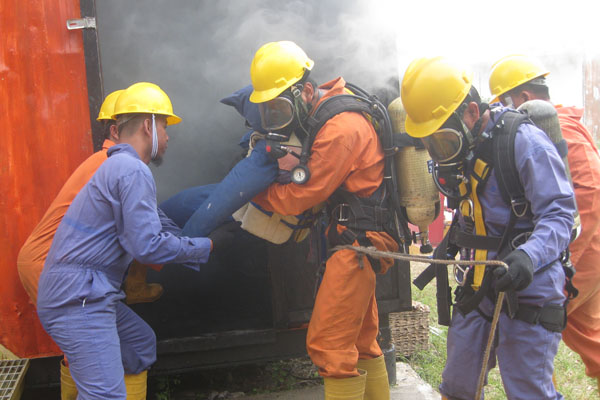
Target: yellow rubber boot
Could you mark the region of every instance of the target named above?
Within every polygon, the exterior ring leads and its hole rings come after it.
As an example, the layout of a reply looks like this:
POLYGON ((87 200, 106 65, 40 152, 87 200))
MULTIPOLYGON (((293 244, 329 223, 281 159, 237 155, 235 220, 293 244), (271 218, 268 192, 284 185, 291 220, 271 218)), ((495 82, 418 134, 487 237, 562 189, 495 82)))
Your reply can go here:
POLYGON ((337 379, 339 378, 324 378, 324 382, 325 400, 362 400, 364 397, 365 388, 367 373, 362 370, 358 370, 361 375, 354 377, 337 379))
POLYGON ((61 396, 61 400, 76 400, 78 392, 74 381, 71 375, 68 367, 64 364, 64 360, 61 360, 60 365, 60 376, 61 396))
POLYGON ((131 264, 125 283, 124 288, 126 295, 126 303, 131 304, 153 302, 160 298, 163 292, 163 288, 160 284, 152 283, 146 283, 147 267, 146 266, 135 261, 131 264))
POLYGON ((126 374, 124 377, 127 395, 126 400, 146 400, 147 386, 147 371, 144 371, 138 374, 132 375, 126 374))
POLYGON ((384 357, 383 355, 379 357, 371 359, 359 359, 356 367, 365 370, 367 373, 364 400, 390 400, 390 395, 389 384, 387 371, 385 363, 384 357))

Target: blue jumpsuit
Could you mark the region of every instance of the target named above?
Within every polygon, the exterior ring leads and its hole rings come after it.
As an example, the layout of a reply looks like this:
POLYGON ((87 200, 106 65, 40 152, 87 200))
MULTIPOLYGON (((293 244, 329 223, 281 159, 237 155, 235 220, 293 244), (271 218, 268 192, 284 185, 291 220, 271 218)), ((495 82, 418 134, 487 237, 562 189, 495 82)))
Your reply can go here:
MULTIPOLYGON (((557 261, 560 254, 568 245, 573 222, 574 202, 573 193, 560 157, 552 143, 544 133, 532 125, 522 124, 518 130, 515 141, 515 161, 532 212, 517 220, 516 228, 531 228, 533 232, 528 241, 518 247, 529 255, 534 265, 534 277, 532 283, 524 290, 517 292, 519 303, 540 306, 548 304, 562 305, 565 300, 563 292, 565 277, 561 264, 557 261)), ((488 370, 494 367, 497 359, 507 398, 512 400, 529 399, 563 399, 562 395, 555 390, 552 381, 553 363, 562 334, 549 331, 540 325, 534 325, 515 319, 510 319, 505 313, 501 313, 498 325, 497 339, 491 353, 488 370)), ((450 399, 473 399, 476 393, 477 381, 491 324, 475 310, 463 316, 455 310, 448 333, 447 344, 447 362, 442 376, 441 393, 450 399)), ((486 228, 489 235, 500 236, 510 219, 510 209, 501 197, 493 170, 480 198, 486 228)), ((486 296, 480 305, 481 311, 490 317, 493 313, 494 305, 486 296)), ((504 109, 495 109, 485 130, 490 131, 504 109)), ((495 253, 489 252, 488 259, 495 259, 495 253)))
POLYGON ((126 399, 124 373, 137 374, 149 368, 156 360, 156 339, 152 330, 146 323, 121 301, 126 296, 120 289, 129 264, 134 258, 143 263, 165 264, 170 262, 189 263, 204 263, 208 259, 211 244, 208 238, 177 237, 178 228, 157 210, 155 184, 150 170, 129 144, 119 144, 108 150, 108 158, 74 200, 59 226, 40 278, 37 308, 42 325, 65 354, 69 362, 71 373, 78 389, 80 399, 126 399))

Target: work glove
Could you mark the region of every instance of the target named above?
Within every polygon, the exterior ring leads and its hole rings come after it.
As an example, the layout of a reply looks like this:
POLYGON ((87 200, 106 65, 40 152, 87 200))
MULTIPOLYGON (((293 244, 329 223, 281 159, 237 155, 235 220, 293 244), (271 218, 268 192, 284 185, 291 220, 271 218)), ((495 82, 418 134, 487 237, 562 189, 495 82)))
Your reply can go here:
POLYGON ((497 267, 494 271, 497 281, 495 287, 496 291, 500 292, 501 291, 513 290, 518 291, 525 289, 533 280, 533 263, 529 256, 522 250, 514 250, 506 256, 503 260, 508 266, 508 270, 502 267, 497 267))
POLYGON ((235 233, 240 227, 241 223, 237 221, 230 221, 232 222, 227 222, 221 225, 210 233, 208 236, 212 243, 212 247, 211 251, 215 251, 216 249, 221 250, 230 246, 234 243, 235 233))

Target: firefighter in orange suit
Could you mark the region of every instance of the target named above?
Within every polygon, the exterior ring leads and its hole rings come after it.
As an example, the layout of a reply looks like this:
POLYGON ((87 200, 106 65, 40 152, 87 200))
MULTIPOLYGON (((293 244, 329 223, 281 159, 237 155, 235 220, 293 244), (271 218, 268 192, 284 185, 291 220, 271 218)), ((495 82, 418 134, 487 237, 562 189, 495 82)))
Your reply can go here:
MULTIPOLYGON (((102 105, 97 120, 103 122, 105 129, 105 139, 101 151, 96 152, 87 159, 76 169, 63 186, 61 190, 22 247, 18 255, 17 266, 21 281, 33 305, 37 304, 38 281, 57 229, 68 208, 75 197, 107 158, 107 150, 119 142, 115 122, 112 118, 115 102, 123 90, 117 90, 108 95, 102 105)), ((163 290, 159 284, 145 284, 146 267, 135 262, 130 269, 125 285, 128 304, 153 301, 159 298, 163 290)))
MULTIPOLYGON (((315 302, 307 334, 307 351, 324 378, 326 399, 389 399, 389 385, 382 352, 376 340, 378 332, 378 314, 375 294, 376 272, 383 273, 393 264, 392 260, 382 259, 377 261, 364 258, 362 263, 354 251, 343 250, 333 253, 327 261, 326 268, 315 302)), ((396 251, 398 246, 391 236, 373 220, 361 229, 338 220, 334 217, 347 202, 338 197, 350 196, 361 204, 372 204, 381 200, 383 183, 384 157, 381 143, 371 123, 361 113, 343 112, 328 120, 315 135, 307 167, 311 175, 306 183, 273 184, 253 200, 263 208, 285 215, 296 215, 325 201, 332 217, 328 230, 330 246, 347 242, 356 246, 365 242, 383 251, 396 251)), ((310 134, 306 129, 306 121, 319 103, 328 98, 345 93, 345 80, 338 78, 318 87, 308 75, 314 63, 296 43, 283 41, 264 44, 255 54, 250 71, 254 90, 249 100, 258 103, 264 129, 287 138, 293 131, 299 138, 310 134)))
MULTIPOLYGON (((558 105, 556 107, 563 137, 568 145, 568 159, 577 205, 581 220, 581 234, 569 246, 571 253, 571 259, 576 271, 572 282, 579 291, 579 295, 568 304, 567 313, 567 325, 562 334, 564 343, 580 355, 586 367, 586 374, 597 379, 600 387, 600 265, 598 261, 600 257, 600 157, 592 136, 580 121, 583 115, 583 109, 558 105)), ((545 77, 550 73, 536 61, 521 55, 506 56, 494 64, 490 76, 490 91, 503 102, 517 107, 530 100, 539 100, 550 101, 549 89, 545 77)))

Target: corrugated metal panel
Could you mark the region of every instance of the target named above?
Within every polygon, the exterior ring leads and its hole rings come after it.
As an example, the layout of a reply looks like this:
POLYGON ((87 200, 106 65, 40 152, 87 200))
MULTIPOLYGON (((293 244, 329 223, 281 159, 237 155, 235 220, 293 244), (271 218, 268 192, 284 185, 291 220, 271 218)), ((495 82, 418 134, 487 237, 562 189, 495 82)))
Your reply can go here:
POLYGON ((58 354, 59 350, 43 330, 33 307, 20 282, 16 267, 16 260, 19 249, 69 175, 92 151, 83 44, 81 31, 67 31, 66 20, 80 17, 79 0, 43 0, 32 2, 17 0, 0 0, 0 22, 3 44, 0 50, 0 105, 2 117, 2 145, 0 149, 0 185, 2 192, 0 199, 0 223, 3 233, 0 243, 0 272, 3 276, 0 280, 0 343, 19 357, 34 357, 58 354))

